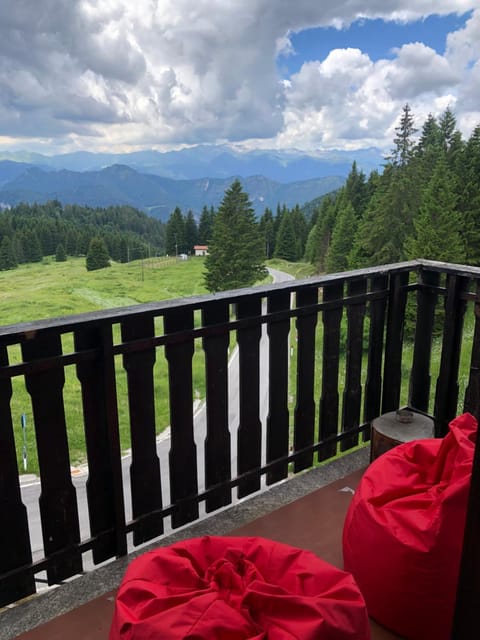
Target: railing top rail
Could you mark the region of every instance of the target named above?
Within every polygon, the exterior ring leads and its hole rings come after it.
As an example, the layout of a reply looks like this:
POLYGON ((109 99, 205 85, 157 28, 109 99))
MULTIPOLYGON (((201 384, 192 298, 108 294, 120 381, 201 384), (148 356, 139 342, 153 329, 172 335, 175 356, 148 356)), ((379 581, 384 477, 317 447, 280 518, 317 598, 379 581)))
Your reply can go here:
POLYGON ((38 331, 53 329, 69 332, 89 324, 100 324, 111 325, 125 318, 143 315, 160 316, 167 311, 178 308, 195 310, 216 302, 227 301, 233 304, 248 297, 263 297, 274 291, 292 292, 309 287, 320 288, 332 284, 415 270, 423 267, 445 273, 480 278, 480 268, 426 260, 414 260, 403 262, 383 265, 361 269, 282 282, 189 297, 164 300, 104 310, 0 326, 0 339, 5 343, 24 339, 38 331))

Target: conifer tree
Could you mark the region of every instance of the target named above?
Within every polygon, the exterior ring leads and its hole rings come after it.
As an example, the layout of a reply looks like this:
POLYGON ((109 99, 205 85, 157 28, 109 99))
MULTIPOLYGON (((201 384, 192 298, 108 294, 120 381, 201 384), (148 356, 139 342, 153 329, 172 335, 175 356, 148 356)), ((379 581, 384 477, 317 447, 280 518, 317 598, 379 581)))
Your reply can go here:
POLYGON ((464 228, 463 233, 466 245, 466 249, 467 253, 466 257, 469 264, 480 265, 480 148, 480 123, 474 129, 470 137, 465 146, 465 149, 462 155, 462 169, 460 186, 459 191, 459 209, 462 213, 464 218, 464 228))
POLYGON ((335 222, 336 211, 335 206, 335 201, 332 197, 327 195, 322 200, 316 223, 311 232, 312 236, 307 242, 308 246, 308 257, 306 249, 305 259, 313 264, 317 265, 318 270, 320 273, 325 271, 325 260, 331 240, 331 235, 335 222))
POLYGON ((198 240, 198 232, 197 225, 191 210, 189 210, 185 219, 184 232, 184 239, 185 237, 184 245, 185 251, 189 254, 193 252, 193 247, 197 244, 198 240))
POLYGON ((103 239, 99 237, 94 237, 90 242, 86 258, 86 265, 87 271, 97 270, 110 266, 109 256, 106 245, 103 239))
POLYGON ((290 211, 286 211, 282 216, 280 226, 277 235, 274 256, 278 258, 293 262, 298 261, 298 250, 296 233, 293 216, 290 211))
POLYGON ((198 227, 198 243, 201 245, 207 245, 208 247, 211 237, 215 216, 215 211, 212 206, 209 210, 206 205, 202 209, 198 227))
POLYGON ((405 247, 406 257, 412 259, 423 258, 448 262, 465 262, 465 245, 461 233, 462 225, 462 217, 456 206, 455 181, 443 156, 441 156, 430 181, 423 195, 422 203, 418 214, 413 221, 414 227, 414 234, 407 239, 405 247))
POLYGON ((272 211, 267 207, 264 212, 260 219, 259 224, 259 230, 264 240, 265 251, 265 255, 267 259, 272 258, 275 248, 275 237, 274 220, 272 211))
POLYGON ((41 247, 40 242, 36 233, 33 229, 25 229, 23 232, 22 241, 23 249, 26 262, 41 262, 43 257, 42 251, 41 247))
POLYGON ((377 189, 372 197, 363 217, 359 222, 349 259, 350 268, 357 268, 397 262, 404 259, 404 247, 405 239, 412 234, 413 218, 419 207, 420 195, 413 176, 409 172, 406 166, 401 172, 394 165, 387 165, 378 183, 377 189))
POLYGON ((352 247, 354 235, 356 231, 358 220, 351 202, 344 196, 339 204, 336 220, 333 228, 331 241, 326 258, 326 268, 327 272, 337 272, 346 270, 348 267, 348 257, 352 247))
POLYGON ((346 180, 344 188, 345 194, 348 199, 351 203, 357 217, 361 217, 365 209, 368 202, 368 189, 365 175, 362 171, 358 171, 356 162, 354 161, 350 172, 346 180))
POLYGON ((396 135, 393 141, 395 146, 389 158, 395 166, 405 167, 412 158, 415 145, 413 137, 417 131, 414 125, 414 118, 408 103, 405 103, 403 109, 399 124, 395 129, 396 135))
POLYGON ((296 253, 296 260, 300 260, 303 256, 308 235, 308 226, 304 214, 297 203, 291 212, 291 216, 295 233, 296 253))
POLYGON ((0 244, 0 270, 8 270, 13 269, 17 267, 17 261, 13 249, 11 240, 8 236, 4 236, 0 244))
POLYGON ((263 239, 260 234, 253 209, 247 195, 243 190, 240 182, 237 178, 227 190, 215 218, 212 236, 205 262, 205 282, 208 290, 213 292, 253 285, 256 281, 264 276, 266 271, 263 265, 264 255, 263 239))
POLYGON ((56 251, 55 258, 57 262, 63 262, 67 260, 67 257, 65 249, 63 243, 62 245, 61 243, 57 245, 56 251))
POLYGON ((166 229, 166 253, 170 255, 177 255, 186 251, 185 242, 185 220, 179 207, 175 207, 167 222, 166 229))

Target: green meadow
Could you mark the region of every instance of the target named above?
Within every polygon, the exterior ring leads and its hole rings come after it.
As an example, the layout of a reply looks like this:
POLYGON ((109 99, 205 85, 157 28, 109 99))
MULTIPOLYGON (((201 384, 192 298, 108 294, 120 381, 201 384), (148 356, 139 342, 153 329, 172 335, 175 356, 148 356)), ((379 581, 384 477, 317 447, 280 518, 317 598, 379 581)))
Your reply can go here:
MULTIPOLYGON (((87 272, 84 258, 69 258, 67 262, 57 262, 53 259, 45 258, 42 263, 22 265, 13 271, 0 271, 0 304, 1 324, 6 325, 91 311, 133 305, 141 303, 208 293, 203 283, 203 258, 193 258, 187 261, 159 258, 122 264, 114 263, 109 268, 87 272)), ((31 404, 22 376, 13 378, 12 412, 17 448, 20 472, 38 473, 38 467, 31 404), (27 468, 23 468, 23 434, 20 421, 22 413, 26 416, 27 426, 26 430, 27 468)), ((85 446, 80 389, 74 366, 65 368, 64 403, 72 466, 85 461, 85 446)), ((159 433, 169 425, 169 415, 167 377, 167 365, 162 349, 158 349, 154 373, 157 429, 159 433)), ((122 449, 127 450, 130 446, 126 376, 121 357, 117 357, 116 364, 120 436, 122 449)), ((204 397, 204 364, 201 344, 197 341, 193 363, 193 380, 195 399, 204 397)), ((63 352, 68 353, 73 351, 73 336, 67 333, 62 339, 63 352)), ((9 361, 13 364, 20 361, 19 347, 8 347, 9 361)))
MULTIPOLYGON (((203 280, 203 258, 195 258, 185 261, 163 258, 121 264, 113 263, 110 268, 87 272, 83 257, 58 263, 48 258, 39 264, 28 264, 11 271, 0 271, 0 302, 1 324, 6 325, 41 319, 207 293, 203 280)), ((13 379, 12 413, 17 447, 19 468, 21 472, 38 473, 38 468, 31 406, 22 375, 13 379), (20 420, 22 414, 26 415, 27 469, 23 461, 23 433, 20 420)), ((65 372, 64 401, 71 462, 75 466, 85 461, 85 446, 80 389, 74 366, 67 366, 65 372)), ((168 377, 167 362, 160 347, 154 368, 155 404, 157 434, 169 425, 168 377)), ((117 357, 115 361, 121 447, 124 451, 130 448, 129 419, 126 376, 121 357, 117 357)), ((471 304, 466 315, 460 366, 458 412, 462 410, 463 398, 468 380, 474 321, 471 304)), ((201 341, 196 340, 192 366, 194 400, 201 401, 205 395, 205 364, 201 341)), ((304 278, 314 274, 312 266, 273 259, 267 263, 275 269, 289 272, 297 278, 304 278)), ((317 326, 317 346, 315 372, 315 395, 318 407, 321 391, 323 326, 320 316, 317 326)), ((401 404, 407 404, 409 376, 413 355, 413 343, 406 339, 404 346, 401 404)), ((296 340, 295 321, 292 321, 290 382, 291 418, 293 422, 296 375, 296 340)), ((341 359, 339 365, 339 397, 341 405, 345 378, 345 361, 346 319, 344 315, 341 336, 341 359)), ((439 370, 442 344, 438 336, 433 343, 431 370, 433 392, 439 370)), ((63 352, 73 352, 73 337, 67 333, 62 340, 63 352)), ((365 351, 362 385, 366 380, 366 367, 368 324, 368 315, 365 319, 365 351)), ((8 347, 9 361, 13 364, 20 361, 19 348, 8 347)), ((229 346, 233 347, 235 339, 232 334, 229 346)), ((117 332, 113 339, 120 339, 117 332)))
POLYGON ((203 283, 203 258, 193 258, 187 261, 177 261, 173 258, 161 257, 132 262, 126 264, 114 263, 108 268, 87 272, 84 258, 70 258, 65 262, 57 262, 52 258, 45 258, 42 263, 22 265, 12 271, 0 271, 0 321, 2 325, 130 305, 134 304, 207 293, 203 283))

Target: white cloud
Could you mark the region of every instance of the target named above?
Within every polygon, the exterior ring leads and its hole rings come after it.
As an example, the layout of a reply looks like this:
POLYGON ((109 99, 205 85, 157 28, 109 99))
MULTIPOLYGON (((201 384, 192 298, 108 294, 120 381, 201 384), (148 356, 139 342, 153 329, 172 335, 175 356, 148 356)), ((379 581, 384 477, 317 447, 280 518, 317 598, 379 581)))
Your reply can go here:
POLYGON ((298 74, 282 82, 276 67, 276 55, 291 52, 290 33, 309 27, 348 24, 361 17, 407 20, 432 14, 461 13, 477 7, 477 0, 295 0, 138 0, 18 0, 0 3, 0 137, 35 139, 67 149, 79 146, 108 150, 203 141, 265 139, 272 146, 363 146, 386 143, 388 131, 407 99, 420 114, 444 95, 454 96, 459 122, 474 122, 479 93, 480 8, 463 29, 449 36, 446 54, 442 57, 421 43, 409 43, 396 51, 393 59, 374 62, 358 49, 335 50, 325 59, 304 64, 298 74))

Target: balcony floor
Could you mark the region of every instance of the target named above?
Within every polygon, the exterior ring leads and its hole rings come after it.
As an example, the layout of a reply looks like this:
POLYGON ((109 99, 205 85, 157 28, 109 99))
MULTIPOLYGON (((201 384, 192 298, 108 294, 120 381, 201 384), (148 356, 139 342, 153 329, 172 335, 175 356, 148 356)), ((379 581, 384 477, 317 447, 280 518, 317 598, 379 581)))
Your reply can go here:
MULTIPOLYGON (((337 567, 342 567, 341 536, 345 514, 352 496, 351 489, 355 489, 363 472, 359 470, 250 522, 230 531, 230 535, 261 536, 309 550, 337 567)), ((51 620, 15 638, 19 640, 81 640, 107 640, 114 606, 115 591, 111 591, 51 620)), ((387 631, 372 621, 372 640, 394 640, 400 637, 387 631)))

